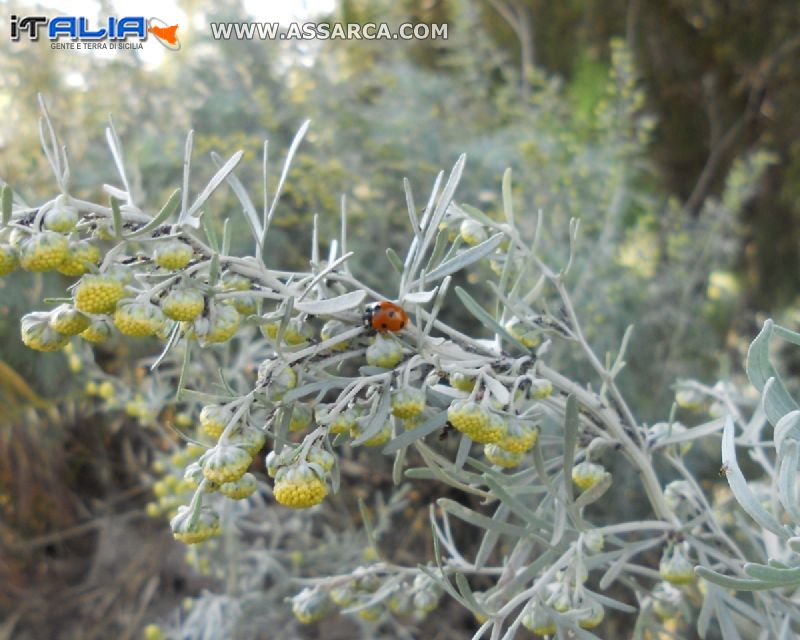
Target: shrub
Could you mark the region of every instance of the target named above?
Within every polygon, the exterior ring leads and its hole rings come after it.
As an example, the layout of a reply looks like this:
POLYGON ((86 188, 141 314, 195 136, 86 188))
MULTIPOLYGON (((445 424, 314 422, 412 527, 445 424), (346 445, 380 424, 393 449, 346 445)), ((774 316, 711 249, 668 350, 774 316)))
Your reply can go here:
POLYGON ((308 270, 285 272, 271 265, 266 242, 295 152, 309 125, 299 129, 271 198, 258 210, 234 172, 242 153, 234 154, 195 197, 190 197, 192 136, 187 139, 183 184, 155 215, 133 199, 114 126, 107 135, 122 187, 107 186, 109 206, 71 196, 68 161, 47 118, 44 145, 61 193, 40 206, 28 206, 3 187, 1 246, 24 252, 23 269, 56 269, 87 242, 100 252, 85 251, 68 298, 52 311, 34 311, 22 320, 22 341, 46 352, 67 346, 87 360, 89 390, 148 425, 167 420, 187 441, 185 448, 154 460, 154 472, 161 474, 149 514, 168 516, 174 537, 190 545, 189 559, 202 571, 227 577, 224 593, 207 593, 169 623, 180 637, 224 637, 294 615, 300 623, 317 623, 336 609, 357 619, 365 637, 394 637, 452 598, 477 619, 476 637, 513 637, 520 625, 536 633, 596 637, 590 629, 635 627, 641 633, 681 632, 696 613, 701 636, 715 618, 725 638, 786 631, 800 618, 789 590, 797 584, 794 479, 799 457, 794 432, 798 410, 765 359, 771 324, 751 348, 750 379, 763 391, 766 416, 774 425, 780 465, 774 471, 760 413, 746 424, 729 389, 684 382, 679 401, 697 408, 710 395, 719 403, 714 418, 687 429, 672 416, 652 426, 639 420, 618 385, 631 333, 626 330, 615 353, 604 357, 592 348, 569 291, 582 250, 578 219, 568 221, 566 252, 541 251, 545 223, 541 213, 520 223, 509 170, 502 179, 502 220, 454 198, 466 161, 461 156, 447 177, 440 173, 424 208, 418 209, 410 185, 405 185, 412 242, 404 256, 387 249, 397 282, 377 292, 348 268, 347 211, 342 207, 341 233, 323 253, 315 219, 308 270), (730 502, 710 504, 684 460, 692 444, 723 431, 723 455, 734 496, 756 523, 745 521, 730 502), (148 366, 135 387, 111 378, 92 363, 92 346, 96 338, 146 340, 139 364, 148 366), (779 485, 781 504, 795 524, 787 525, 761 505, 771 493, 748 488, 735 461, 734 419, 744 426, 743 443, 779 485), (237 198, 252 236, 252 255, 232 255, 229 224, 219 234, 209 219, 210 195, 226 182, 237 198), (428 555, 397 532, 397 522, 413 518, 426 482, 432 497, 426 513, 433 543, 428 555), (411 317, 400 331, 378 333, 362 319, 365 303, 392 300, 411 317), (480 328, 471 336, 442 321, 440 312, 456 306, 480 328), (470 290, 450 284, 462 271, 488 281, 480 303, 470 290), (76 338, 62 332, 65 309, 90 322, 76 338), (46 225, 56 207, 77 213, 75 225, 46 225), (785 542, 784 550, 768 559, 763 529, 785 542), (633 487, 619 486, 617 468, 639 479, 633 487), (381 476, 387 456, 391 461, 386 483, 371 484, 371 475, 381 476), (761 589, 738 599, 726 589, 761 589), (762 562, 740 568, 742 559, 752 554, 762 562))

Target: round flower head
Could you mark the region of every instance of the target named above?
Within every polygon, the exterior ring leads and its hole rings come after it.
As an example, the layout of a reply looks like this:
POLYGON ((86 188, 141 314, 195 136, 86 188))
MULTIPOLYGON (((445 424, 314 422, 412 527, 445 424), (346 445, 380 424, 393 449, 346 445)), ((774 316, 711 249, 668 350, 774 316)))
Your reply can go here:
POLYGON ((366 349, 366 360, 370 365, 387 369, 393 368, 402 360, 402 347, 398 341, 389 335, 378 334, 371 345, 366 349))
POLYGON ((256 313, 257 309, 257 299, 251 295, 239 296, 227 299, 230 303, 241 315, 247 316, 256 313))
POLYGON ((343 585, 332 588, 329 592, 329 596, 333 603, 340 607, 345 608, 351 605, 355 600, 356 595, 353 589, 350 585, 343 585))
POLYGON ((694 569, 692 564, 687 557, 687 550, 685 545, 676 544, 669 548, 665 549, 659 565, 659 573, 662 579, 670 583, 679 585, 692 583, 695 579, 694 569))
POLYGON ((80 276, 86 274, 90 269, 90 265, 95 265, 100 261, 101 255, 100 249, 96 245, 84 240, 70 244, 66 258, 58 265, 57 270, 61 274, 69 276, 80 276))
POLYGON ((266 321, 261 321, 259 325, 259 329, 264 337, 275 341, 280 325, 280 320, 268 320, 266 321))
POLYGON ((545 603, 559 613, 564 613, 572 608, 572 601, 570 592, 566 584, 562 582, 550 583, 547 588, 550 593, 545 603))
POLYGON ((469 393, 473 390, 476 382, 476 378, 459 372, 454 372, 449 375, 450 385, 454 388, 469 393))
POLYGON ((15 248, 8 244, 0 244, 0 277, 4 276, 14 271, 17 267, 19 263, 17 252, 15 248))
POLYGON ((553 388, 552 384, 549 380, 543 379, 534 380, 531 387, 531 394, 534 399, 541 400, 547 398, 552 394, 553 388))
POLYGON ((277 502, 285 506, 298 509, 311 507, 317 505, 327 496, 328 490, 326 483, 308 464, 301 462, 292 466, 280 468, 276 475, 273 493, 277 502))
POLYGON ((413 598, 413 602, 415 610, 424 616, 437 608, 440 600, 440 593, 434 589, 423 589, 415 592, 413 598))
POLYGON ((288 345, 299 345, 307 343, 314 335, 313 327, 306 321, 299 318, 293 318, 289 320, 284 331, 283 338, 288 345))
POLYGON ((361 566, 355 568, 350 575, 356 578, 355 587, 359 591, 365 593, 372 593, 378 590, 381 585, 381 578, 375 574, 370 572, 366 567, 361 566))
POLYGON ((188 507, 183 505, 178 508, 178 512, 169 523, 175 538, 187 544, 195 544, 204 541, 220 534, 220 523, 219 514, 207 507, 201 507, 193 523, 192 512, 188 507))
POLYGON ((273 360, 266 360, 259 366, 258 379, 257 384, 260 386, 266 384, 270 398, 273 400, 278 400, 283 397, 286 392, 296 387, 297 383, 297 375, 292 367, 285 366, 275 369, 273 360))
POLYGON ((571 473, 572 480, 577 487, 584 491, 590 489, 603 479, 608 473, 602 465, 588 461, 584 461, 574 466, 571 473))
POLYGON ((263 431, 255 426, 248 424, 242 424, 236 428, 229 438, 229 443, 245 450, 253 457, 260 453, 266 441, 266 437, 263 431))
POLYGON ((448 420, 456 429, 468 435, 474 432, 482 431, 488 428, 490 421, 490 414, 477 403, 470 400, 454 400, 448 408, 448 420))
POLYGON ((154 624, 150 624, 144 627, 143 634, 143 640, 166 640, 161 628, 158 625, 154 624))
POLYGON ((35 350, 46 352, 56 351, 65 347, 69 341, 69 336, 61 334, 52 328, 49 323, 49 314, 45 312, 35 312, 24 315, 20 322, 20 333, 22 341, 26 346, 35 350))
POLYGON ((81 278, 74 291, 74 299, 76 308, 83 312, 99 314, 106 313, 113 311, 118 301, 122 298, 124 291, 123 283, 118 279, 109 275, 101 275, 87 274, 81 278))
POLYGON ((391 410, 393 415, 403 419, 409 419, 414 418, 421 414, 425 407, 425 391, 407 386, 396 390, 392 393, 391 404, 391 410))
POLYGON ((95 344, 99 344, 104 342, 111 336, 112 332, 110 323, 105 318, 98 318, 92 322, 84 331, 80 333, 80 337, 89 342, 95 344))
POLYGON ((332 453, 322 448, 316 447, 309 452, 307 456, 307 462, 318 465, 326 474, 332 470, 335 463, 335 459, 332 453))
POLYGON ((77 225, 79 218, 78 211, 73 207, 65 205, 60 206, 58 202, 56 205, 45 213, 43 221, 43 226, 47 229, 55 232, 66 233, 70 231, 77 225))
POLYGON ((59 333, 70 336, 79 334, 88 328, 91 322, 89 318, 77 310, 72 305, 66 304, 62 304, 55 308, 50 314, 50 326, 59 333))
POLYGON ((246 277, 236 273, 230 272, 226 272, 223 276, 221 281, 222 289, 226 291, 249 291, 252 287, 252 282, 246 277))
POLYGON ((681 590, 677 588, 667 581, 658 583, 652 590, 653 602, 653 609, 658 616, 663 620, 671 619, 680 613, 683 596, 681 590))
MULTIPOLYGON (((368 447, 377 447, 385 444, 392 438, 392 430, 391 423, 387 420, 381 428, 373 435, 359 444, 368 447)), ((363 428, 360 421, 356 420, 353 427, 350 431, 351 437, 354 439, 358 438, 363 432, 363 428)))
POLYGON ((454 427, 468 436, 474 441, 483 444, 497 443, 508 434, 508 423, 501 415, 489 411, 474 401, 466 400, 454 400, 448 409, 448 419, 454 427))
POLYGON ((384 610, 381 604, 374 604, 358 610, 357 613, 358 617, 368 622, 377 622, 380 618, 384 610))
POLYGON ((531 348, 535 348, 540 344, 541 340, 540 334, 538 330, 529 329, 523 322, 516 318, 513 318, 506 323, 504 327, 509 334, 516 339, 526 347, 531 348))
POLYGON ((19 253, 19 262, 23 269, 30 271, 39 272, 51 270, 59 266, 67 257, 69 244, 66 237, 52 231, 44 231, 31 236, 22 243, 19 253))
POLYGON ((669 508, 679 513, 683 512, 687 512, 693 508, 694 499, 693 501, 694 492, 690 483, 685 480, 674 480, 666 485, 664 492, 665 500, 669 508))
POLYGON ((145 337, 154 335, 160 332, 167 322, 163 313, 159 307, 147 301, 132 301, 119 304, 114 313, 114 323, 118 330, 125 335, 135 337, 145 337))
POLYGON ((595 599, 587 596, 583 601, 578 603, 576 607, 577 611, 575 617, 580 627, 586 629, 593 629, 600 625, 604 618, 605 611, 601 603, 595 599))
POLYGON ((281 467, 280 459, 274 450, 268 453, 265 459, 265 464, 268 476, 274 479, 281 467))
POLYGON ((419 414, 419 415, 412 418, 403 419, 399 419, 399 425, 403 430, 410 431, 418 427, 424 422, 423 418, 423 414, 419 414))
POLYGON ((205 478, 218 484, 234 481, 241 477, 247 470, 252 461, 252 457, 248 452, 241 448, 233 445, 217 444, 214 448, 210 449, 204 457, 202 464, 205 478))
POLYGON ((414 608, 413 599, 411 595, 401 587, 394 591, 394 593, 388 598, 388 608, 393 614, 401 616, 409 616, 413 614, 414 608))
POLYGON ((165 315, 171 319, 178 321, 189 321, 193 320, 202 313, 205 305, 204 297, 201 292, 195 289, 173 289, 161 302, 161 308, 165 315))
POLYGON ((348 433, 354 426, 358 416, 355 410, 351 409, 345 409, 329 420, 325 415, 318 413, 317 417, 317 421, 328 426, 328 433, 332 435, 337 435, 343 433, 348 433))
POLYGON ((174 239, 158 243, 153 255, 153 259, 156 264, 164 269, 173 270, 177 270, 182 269, 188 265, 193 256, 193 250, 189 245, 177 239, 174 239))
POLYGON ((536 443, 539 432, 538 427, 529 423, 516 420, 511 420, 508 426, 508 434, 497 443, 499 447, 511 453, 519 454, 524 453, 531 449, 536 443))
POLYGON ((692 410, 700 409, 703 405, 705 398, 698 390, 690 388, 678 390, 675 396, 675 401, 678 406, 685 409, 692 410))
POLYGON ((174 421, 177 426, 181 428, 188 428, 192 426, 193 422, 192 416, 187 412, 183 411, 175 414, 174 421))
POLYGON ((557 630, 556 625, 551 616, 543 606, 538 602, 531 601, 526 607, 521 620, 523 626, 537 635, 543 636, 548 635, 555 634, 557 630))
POLYGON ((604 536, 593 529, 583 534, 583 542, 584 546, 587 550, 598 554, 604 547, 604 536))
POLYGON ((484 454, 489 461, 498 466, 505 468, 512 468, 518 466, 522 460, 523 454, 519 453, 511 452, 502 448, 497 444, 486 444, 484 447, 484 454))
POLYGON ((305 588, 291 599, 292 611, 297 620, 304 624, 311 624, 320 620, 326 616, 331 610, 331 602, 327 592, 318 588, 305 588))
POLYGON ((460 227, 460 236, 465 243, 471 246, 479 244, 487 239, 487 233, 483 226, 479 222, 468 218, 463 220, 460 227))
POLYGON ((296 432, 305 430, 311 423, 313 415, 313 411, 309 405, 301 402, 297 402, 293 404, 289 425, 290 431, 296 432))
POLYGON ((708 409, 708 413, 711 418, 717 419, 722 418, 727 415, 728 411, 724 403, 718 401, 714 401, 709 405, 708 409))
POLYGON ((441 596, 441 589, 434 579, 424 573, 418 573, 414 579, 412 587, 414 591, 428 590, 441 596))
POLYGON ((96 222, 92 234, 93 239, 108 241, 110 240, 114 240, 115 236, 113 222, 110 220, 101 220, 96 222))
POLYGON ((226 305, 218 305, 213 310, 210 317, 210 321, 207 332, 202 336, 207 343, 220 343, 225 342, 231 338, 238 330, 241 318, 239 314, 234 307, 226 305))
POLYGON ((204 406, 201 411, 199 417, 200 426, 203 432, 211 438, 218 439, 230 419, 231 415, 229 410, 217 404, 210 404, 204 406))
POLYGON ((255 477, 250 473, 245 473, 237 480, 221 484, 219 489, 222 494, 232 499, 241 500, 249 497, 257 490, 257 482, 255 477))
POLYGON ((414 583, 412 587, 414 591, 414 608, 416 612, 424 617, 439 606, 439 601, 442 596, 442 592, 438 585, 427 575, 423 573, 414 578, 414 583))
MULTIPOLYGON (((191 489, 195 489, 203 479, 202 466, 197 462, 193 462, 185 468, 183 479, 191 489)), ((154 492, 158 485, 158 482, 154 487, 154 492)), ((215 484, 210 482, 206 484, 215 484)), ((156 495, 160 495, 157 492, 156 495)))
POLYGON ((117 392, 114 385, 111 381, 107 380, 98 385, 98 395, 105 400, 109 400, 115 396, 117 392))
MULTIPOLYGON (((336 337, 347 331, 350 327, 341 321, 333 319, 335 320, 330 320, 324 324, 320 332, 320 336, 323 341, 325 341, 336 337)), ((337 350, 346 350, 350 343, 346 340, 342 340, 331 345, 330 349, 337 350)))

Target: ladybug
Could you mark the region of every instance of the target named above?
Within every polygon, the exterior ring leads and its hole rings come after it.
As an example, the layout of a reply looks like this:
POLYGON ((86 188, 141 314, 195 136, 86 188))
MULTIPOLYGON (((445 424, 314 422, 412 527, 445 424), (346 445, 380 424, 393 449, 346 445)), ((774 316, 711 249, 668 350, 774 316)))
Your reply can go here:
POLYGON ((366 326, 374 330, 382 333, 391 332, 398 332, 402 330, 408 322, 408 316, 404 309, 398 305, 389 301, 386 300, 373 303, 367 306, 363 319, 366 326))

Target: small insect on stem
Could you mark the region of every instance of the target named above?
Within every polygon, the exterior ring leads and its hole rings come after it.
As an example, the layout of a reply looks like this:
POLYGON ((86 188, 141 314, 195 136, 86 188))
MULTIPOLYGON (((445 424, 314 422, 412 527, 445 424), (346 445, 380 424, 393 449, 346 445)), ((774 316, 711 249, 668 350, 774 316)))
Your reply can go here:
POLYGON ((723 478, 727 476, 727 473, 729 469, 727 464, 724 464, 720 467, 719 472, 719 476, 723 478))
POLYGON ((444 441, 448 438, 449 434, 455 430, 455 428, 450 421, 447 421, 445 425, 439 435, 438 438, 439 441, 444 441))
POLYGON ((384 300, 368 305, 363 318, 365 326, 374 331, 382 333, 390 332, 395 333, 401 331, 408 324, 408 316, 405 310, 397 304, 384 300))

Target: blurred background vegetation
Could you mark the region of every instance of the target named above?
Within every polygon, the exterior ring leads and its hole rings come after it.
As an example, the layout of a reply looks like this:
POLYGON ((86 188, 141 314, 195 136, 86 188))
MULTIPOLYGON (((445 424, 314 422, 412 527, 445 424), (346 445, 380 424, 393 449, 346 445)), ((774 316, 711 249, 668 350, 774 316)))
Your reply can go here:
MULTIPOLYGON (((354 269, 391 297, 392 273, 383 251, 389 245, 402 254, 409 239, 402 178, 409 177, 419 203, 424 202, 437 171, 451 166, 461 151, 468 154, 467 170, 456 198, 496 216, 502 171, 512 166, 523 227, 532 230, 540 207, 548 224, 547 253, 564 255, 569 217, 581 217, 580 263, 572 286, 595 346, 613 348, 629 324, 635 324, 626 390, 642 419, 653 421, 669 413, 675 379, 689 377, 712 383, 737 371, 760 313, 794 317, 800 267, 800 25, 796 2, 788 0, 609 0, 605 2, 522 0, 342 0, 318 21, 448 23, 448 41, 322 41, 308 42, 214 41, 207 23, 249 19, 239 1, 183 0, 177 3, 188 19, 179 27, 182 49, 153 66, 127 51, 108 58, 50 50, 46 42, 0 42, 0 176, 31 204, 54 196, 54 184, 38 142, 36 94, 43 93, 72 158, 76 195, 103 200, 102 185, 115 179, 103 136, 108 114, 113 114, 141 201, 155 211, 180 182, 184 135, 193 128, 198 183, 215 171, 208 153, 246 152, 237 174, 257 195, 263 139, 269 139, 270 157, 279 164, 296 129, 308 117, 314 122, 293 169, 269 248, 269 262, 285 268, 301 267, 307 259, 311 217, 318 213, 325 238, 337 235, 341 195, 346 195, 354 269)), ((0 284, 0 535, 3 543, 0 632, 27 629, 31 637, 56 637, 33 621, 54 591, 64 596, 62 614, 79 611, 95 625, 83 637, 106 637, 111 624, 131 635, 147 620, 157 592, 162 606, 195 588, 187 569, 167 570, 130 550, 130 581, 111 571, 99 541, 109 541, 131 522, 168 548, 166 527, 139 522, 146 494, 140 471, 164 434, 144 433, 122 416, 99 413, 82 393, 81 373, 70 370, 68 358, 26 351, 18 339, 18 317, 64 287, 56 275, 14 273, 0 284)), ((239 252, 250 248, 234 196, 223 190, 212 199, 212 215, 241 225, 239 252)), ((4 15, 57 12, 14 0, 4 6, 4 15)), ((113 370, 126 353, 103 353, 104 366, 113 370)), ((453 313, 448 319, 465 330, 479 331, 453 313)), ((104 13, 115 13, 113 3, 103 2, 104 13)))

